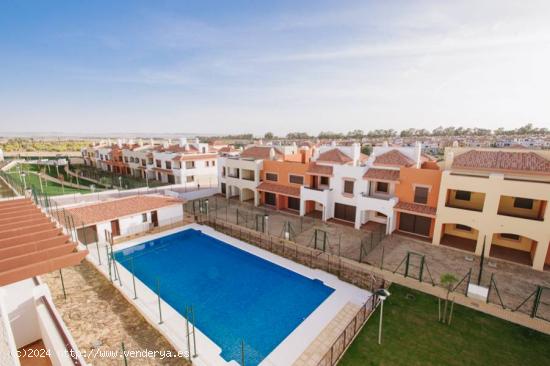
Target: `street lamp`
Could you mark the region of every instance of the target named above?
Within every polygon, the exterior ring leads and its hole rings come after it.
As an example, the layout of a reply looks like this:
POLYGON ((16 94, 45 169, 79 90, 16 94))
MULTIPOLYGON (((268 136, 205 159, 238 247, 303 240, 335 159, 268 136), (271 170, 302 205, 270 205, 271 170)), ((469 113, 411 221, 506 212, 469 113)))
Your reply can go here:
POLYGON ((119 186, 121 190, 122 188, 122 176, 119 176, 118 178, 119 182, 119 186))
POLYGON ((383 305, 385 300, 390 296, 390 292, 387 290, 383 288, 376 290, 374 294, 380 299, 381 303, 381 308, 379 326, 378 344, 380 345, 382 340, 382 330, 383 310, 383 305))
POLYGON ((25 192, 27 190, 26 181, 26 174, 25 172, 21 172, 20 175, 22 177, 24 184, 24 188, 25 192))

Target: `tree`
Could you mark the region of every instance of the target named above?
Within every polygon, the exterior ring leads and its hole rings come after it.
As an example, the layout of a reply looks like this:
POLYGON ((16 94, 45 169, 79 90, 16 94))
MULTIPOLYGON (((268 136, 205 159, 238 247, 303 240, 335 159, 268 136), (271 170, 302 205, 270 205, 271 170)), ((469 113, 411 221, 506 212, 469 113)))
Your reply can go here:
POLYGON ((358 129, 347 132, 347 137, 349 138, 362 139, 365 135, 364 131, 359 129, 358 129))
POLYGON ((446 323, 447 321, 450 326, 454 304, 454 300, 452 301, 449 314, 447 318, 447 311, 449 299, 450 295, 454 288, 455 284, 459 280, 451 273, 443 273, 440 278, 440 285, 447 290, 444 307, 443 315, 441 315, 441 298, 438 302, 439 306, 439 321, 446 323))
POLYGON ((274 138, 274 134, 271 132, 266 132, 264 136, 265 139, 268 140, 272 140, 274 138))
POLYGON ((361 153, 365 154, 366 155, 370 156, 371 152, 372 154, 372 149, 371 145, 366 144, 361 147, 361 153))

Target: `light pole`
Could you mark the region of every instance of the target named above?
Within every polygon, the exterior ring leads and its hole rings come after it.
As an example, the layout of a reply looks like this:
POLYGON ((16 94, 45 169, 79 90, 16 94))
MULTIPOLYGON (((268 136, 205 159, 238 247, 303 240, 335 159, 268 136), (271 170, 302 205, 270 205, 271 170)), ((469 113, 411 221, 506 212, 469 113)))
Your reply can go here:
POLYGON ((121 190, 122 188, 122 176, 119 176, 118 178, 119 182, 119 186, 121 190))
POLYGON ((27 190, 26 181, 26 174, 27 173, 23 172, 19 174, 21 175, 20 176, 22 177, 24 185, 24 189, 25 191, 27 190))
POLYGON ((381 344, 382 338, 382 331, 383 311, 383 305, 385 300, 390 296, 390 292, 383 288, 382 288, 375 291, 375 295, 380 299, 381 303, 379 327, 378 342, 379 346, 381 344))

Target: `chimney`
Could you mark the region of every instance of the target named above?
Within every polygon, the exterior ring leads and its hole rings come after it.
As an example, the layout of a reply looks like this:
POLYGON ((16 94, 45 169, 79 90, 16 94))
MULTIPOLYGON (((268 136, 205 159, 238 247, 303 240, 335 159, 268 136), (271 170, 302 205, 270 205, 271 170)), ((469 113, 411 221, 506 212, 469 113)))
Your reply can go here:
POLYGON ((259 139, 258 143, 259 145, 263 145, 263 139, 259 139))
POLYGON ((420 168, 421 164, 421 157, 422 145, 419 141, 415 142, 414 158, 416 162, 416 168, 420 168))
POLYGON ((382 147, 388 147, 389 145, 387 140, 385 140, 382 145, 382 147))
POLYGON ((150 138, 150 144, 152 148, 154 145, 154 139, 152 138, 150 138))
POLYGON ((141 137, 138 141, 139 146, 142 147, 143 147, 144 143, 142 138, 141 137))
POLYGON ((361 151, 361 147, 359 143, 353 143, 352 146, 352 154, 353 164, 357 166, 358 165, 359 165, 361 151))
POLYGON ((180 137, 179 141, 179 145, 182 147, 185 147, 183 146, 187 145, 187 139, 184 137, 180 137))
POLYGON ((306 163, 307 161, 307 150, 300 150, 301 159, 301 163, 306 163))
POLYGON ((270 148, 269 154, 269 158, 270 160, 274 160, 275 158, 275 152, 274 148, 270 148))
POLYGON ((332 141, 331 143, 331 147, 336 147, 337 145, 336 141, 332 141))
POLYGON ((195 143, 198 144, 200 143, 198 142, 200 142, 198 137, 196 138, 195 139, 195 143))
POLYGON ((452 144, 453 149, 454 148, 458 148, 459 146, 458 141, 454 140, 452 144))
POLYGON ((117 145, 120 147, 121 147, 123 143, 122 144, 122 139, 119 138, 117 141, 117 145))

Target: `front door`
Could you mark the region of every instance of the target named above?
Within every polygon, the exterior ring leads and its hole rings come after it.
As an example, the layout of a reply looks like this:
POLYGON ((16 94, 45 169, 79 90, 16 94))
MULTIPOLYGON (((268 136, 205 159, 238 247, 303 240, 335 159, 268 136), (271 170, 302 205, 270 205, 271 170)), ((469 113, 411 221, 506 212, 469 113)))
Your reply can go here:
POLYGON ((292 197, 288 197, 288 208, 294 210, 299 211, 300 209, 300 199, 298 198, 292 197))
POLYGON ((116 220, 111 221, 111 232, 113 237, 121 235, 120 234, 120 228, 119 221, 118 219, 116 220))
POLYGON ((276 194, 268 192, 265 192, 265 204, 273 206, 276 206, 276 194))
POLYGON ((153 224, 153 227, 157 227, 159 226, 158 217, 157 211, 152 211, 151 214, 151 220, 153 224))

